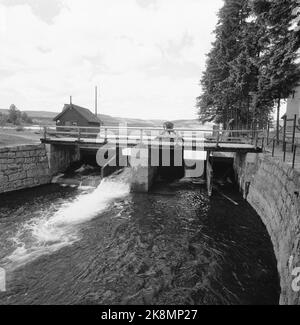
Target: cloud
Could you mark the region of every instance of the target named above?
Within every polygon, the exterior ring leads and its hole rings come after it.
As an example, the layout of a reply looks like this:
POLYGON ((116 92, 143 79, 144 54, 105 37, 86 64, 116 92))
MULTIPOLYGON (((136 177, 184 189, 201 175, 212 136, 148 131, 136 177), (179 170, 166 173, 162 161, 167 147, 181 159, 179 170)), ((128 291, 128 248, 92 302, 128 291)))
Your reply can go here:
POLYGON ((28 5, 31 9, 33 13, 43 21, 49 24, 53 24, 54 22, 54 18, 59 15, 64 6, 63 2, 60 0, 0 0, 0 4, 1 3, 6 6, 11 6, 28 5))
POLYGON ((2 68, 0 68, 0 79, 5 79, 14 75, 15 72, 8 69, 2 68))
POLYGON ((44 46, 38 46, 37 49, 42 53, 46 54, 51 52, 51 48, 48 48, 44 46))
POLYGON ((174 79, 181 80, 187 78, 198 78, 201 74, 201 67, 193 62, 185 61, 174 61, 166 59, 163 59, 158 62, 150 64, 143 69, 145 73, 146 77, 150 77, 154 78, 164 76, 174 80, 174 79))
POLYGON ((1 92, 0 107, 8 107, 12 102, 22 109, 59 111, 71 94, 75 103, 92 108, 94 87, 98 83, 101 92, 100 109, 104 114, 150 118, 185 118, 195 117, 195 100, 200 90, 198 84, 213 37, 212 32, 217 21, 216 12, 222 4, 222 0, 199 1, 195 0, 158 0, 154 1, 120 0, 63 0, 0 0, 0 11, 5 18, 6 24, 0 35, 1 50, 0 55, 1 92))
POLYGON ((136 0, 137 4, 143 8, 147 8, 152 7, 156 5, 157 5, 157 0, 136 0))

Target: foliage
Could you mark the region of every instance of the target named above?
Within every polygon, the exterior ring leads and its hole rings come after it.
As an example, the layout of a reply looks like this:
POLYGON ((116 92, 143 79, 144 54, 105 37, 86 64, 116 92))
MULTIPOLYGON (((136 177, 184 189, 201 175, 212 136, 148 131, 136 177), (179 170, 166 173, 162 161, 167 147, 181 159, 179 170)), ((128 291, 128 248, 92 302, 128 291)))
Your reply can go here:
POLYGON ((12 104, 9 109, 8 115, 6 121, 6 122, 11 123, 15 125, 20 125, 24 123, 27 124, 31 124, 33 123, 32 119, 28 116, 26 112, 21 112, 21 111, 17 109, 16 105, 12 104))
POLYGON ((300 45, 299 38, 299 30, 292 25, 299 24, 296 18, 298 2, 287 0, 224 0, 224 5, 219 14, 219 21, 215 31, 216 39, 208 56, 206 70, 201 78, 202 94, 197 99, 200 121, 213 121, 225 124, 234 117, 236 128, 264 126, 270 118, 275 102, 279 104, 281 100, 289 96, 300 79, 300 71, 296 62, 298 49, 300 45))

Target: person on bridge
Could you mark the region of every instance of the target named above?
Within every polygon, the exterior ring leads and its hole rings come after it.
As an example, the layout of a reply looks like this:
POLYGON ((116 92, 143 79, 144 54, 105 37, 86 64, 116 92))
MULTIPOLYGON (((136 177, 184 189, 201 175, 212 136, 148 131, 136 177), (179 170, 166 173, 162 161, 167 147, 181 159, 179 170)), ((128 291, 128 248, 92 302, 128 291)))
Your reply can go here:
POLYGON ((174 141, 178 142, 178 141, 182 142, 184 141, 182 137, 176 132, 174 128, 174 124, 171 122, 165 122, 163 125, 163 132, 156 138, 159 139, 163 139, 166 141, 170 141, 174 142, 174 141))
POLYGON ((162 134, 163 135, 167 133, 169 134, 167 135, 175 134, 173 135, 177 136, 177 134, 175 130, 174 129, 174 125, 173 123, 168 121, 169 122, 165 122, 163 125, 164 130, 162 134))

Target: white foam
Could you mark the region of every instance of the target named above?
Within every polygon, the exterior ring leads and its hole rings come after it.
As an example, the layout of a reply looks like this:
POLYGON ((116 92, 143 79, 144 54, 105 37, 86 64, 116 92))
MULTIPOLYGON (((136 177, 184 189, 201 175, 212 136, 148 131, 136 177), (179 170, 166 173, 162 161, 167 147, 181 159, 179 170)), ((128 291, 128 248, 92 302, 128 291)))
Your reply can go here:
POLYGON ((63 247, 71 244, 80 239, 79 231, 80 229, 79 225, 90 220, 98 215, 106 209, 113 200, 124 197, 129 194, 130 188, 127 182, 110 179, 102 181, 100 185, 93 191, 88 193, 82 193, 75 199, 65 203, 52 215, 46 212, 42 212, 38 217, 33 218, 20 226, 16 235, 11 240, 16 248, 9 256, 5 258, 10 267, 14 269, 40 256, 54 252, 63 247))

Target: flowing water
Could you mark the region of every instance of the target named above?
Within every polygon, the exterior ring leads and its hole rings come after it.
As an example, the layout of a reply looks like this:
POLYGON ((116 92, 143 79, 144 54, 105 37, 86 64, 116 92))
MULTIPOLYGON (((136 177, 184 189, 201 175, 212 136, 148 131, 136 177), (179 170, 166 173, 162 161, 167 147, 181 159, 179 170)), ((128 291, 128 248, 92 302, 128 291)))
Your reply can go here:
POLYGON ((178 181, 171 183, 158 183, 150 194, 129 193, 129 175, 127 170, 122 174, 105 179, 96 189, 64 187, 55 184, 0 196, 0 266, 6 270, 6 292, 0 293, 0 304, 278 304, 279 286, 274 253, 267 231, 257 215, 235 190, 226 190, 226 196, 216 190, 211 200, 207 196, 205 188, 190 181, 178 181))

